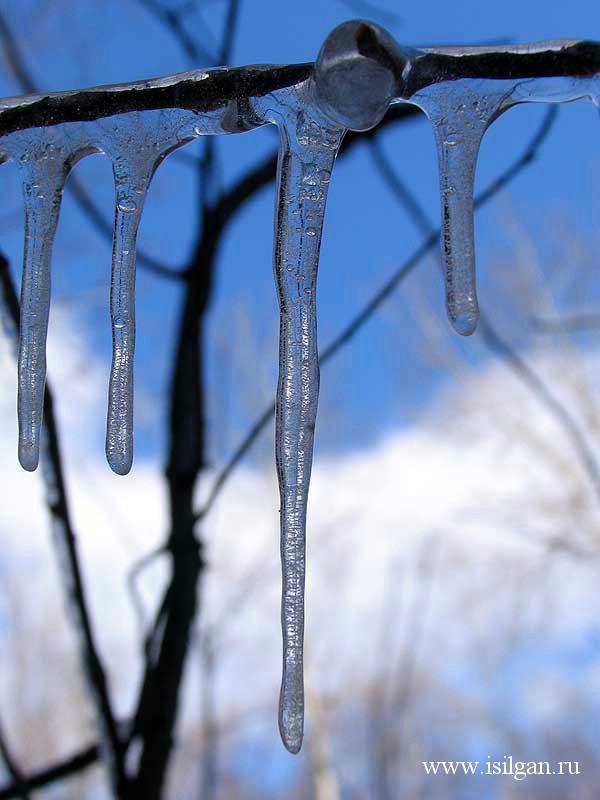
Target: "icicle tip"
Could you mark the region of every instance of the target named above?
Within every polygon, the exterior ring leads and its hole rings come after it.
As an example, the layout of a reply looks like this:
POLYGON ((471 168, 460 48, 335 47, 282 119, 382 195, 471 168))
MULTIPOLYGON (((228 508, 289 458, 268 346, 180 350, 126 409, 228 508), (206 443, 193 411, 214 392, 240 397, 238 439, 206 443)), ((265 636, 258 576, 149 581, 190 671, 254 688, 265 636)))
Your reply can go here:
POLYGON ((478 313, 472 312, 458 314, 456 317, 450 319, 452 325, 455 331, 462 336, 471 336, 475 331, 478 324, 478 313))
POLYGON ((107 449, 106 454, 107 461, 112 471, 116 474, 123 476, 127 475, 131 470, 133 458, 131 454, 116 454, 107 449))
POLYGON ((303 725, 302 720, 289 719, 280 714, 279 721, 279 729, 281 739, 287 751, 293 755, 297 755, 301 751, 303 740, 303 725))
POLYGON ((28 472, 34 472, 37 468, 39 464, 39 450, 35 443, 28 443, 26 444, 20 443, 18 450, 18 457, 21 467, 28 472))

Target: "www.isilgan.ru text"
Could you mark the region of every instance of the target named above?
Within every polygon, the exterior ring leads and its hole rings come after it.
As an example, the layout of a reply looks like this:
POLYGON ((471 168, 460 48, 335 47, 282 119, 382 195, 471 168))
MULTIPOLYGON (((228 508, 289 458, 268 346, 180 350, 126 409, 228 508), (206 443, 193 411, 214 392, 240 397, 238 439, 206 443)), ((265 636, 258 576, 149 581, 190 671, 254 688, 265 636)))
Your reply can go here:
POLYGON ((579 763, 575 761, 559 761, 554 764, 544 761, 522 761, 516 760, 510 755, 499 761, 492 761, 490 756, 485 762, 475 761, 426 761, 422 762, 425 772, 429 775, 498 775, 510 776, 517 780, 523 780, 529 776, 538 775, 579 775, 579 763))

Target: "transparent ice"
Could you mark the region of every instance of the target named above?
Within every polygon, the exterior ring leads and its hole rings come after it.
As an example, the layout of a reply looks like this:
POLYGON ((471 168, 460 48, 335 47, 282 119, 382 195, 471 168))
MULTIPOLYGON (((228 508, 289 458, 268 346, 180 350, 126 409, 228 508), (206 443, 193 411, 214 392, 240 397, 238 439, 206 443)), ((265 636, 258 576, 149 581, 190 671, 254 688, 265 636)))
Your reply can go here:
MULTIPOLYGON (((316 307, 317 273, 327 194, 336 155, 346 130, 366 131, 380 122, 391 104, 408 103, 421 107, 433 126, 438 155, 447 312, 455 330, 464 335, 472 333, 477 323, 473 212, 473 187, 480 141, 492 122, 512 105, 525 102, 558 103, 587 97, 600 107, 600 73, 580 77, 466 78, 452 72, 463 57, 507 55, 507 48, 401 49, 380 26, 358 20, 342 24, 327 37, 311 73, 291 85, 255 96, 242 94, 245 79, 267 80, 270 67, 254 67, 238 71, 232 96, 223 96, 220 88, 232 70, 197 71, 136 84, 134 90, 192 87, 198 107, 115 112, 107 117, 27 128, 0 136, 0 160, 16 163, 23 188, 25 227, 18 367, 19 460, 25 469, 34 470, 38 463, 46 365, 46 341, 50 303, 50 262, 64 185, 75 162, 95 152, 111 158, 115 187, 115 198, 110 305, 113 347, 108 394, 106 453, 111 468, 122 475, 130 471, 133 455, 133 383, 135 332, 135 255, 137 234, 149 185, 156 168, 170 152, 201 135, 240 133, 265 124, 274 124, 280 133, 275 211, 274 272, 280 311, 279 375, 276 404, 276 460, 280 494, 283 662, 278 725, 285 745, 292 754, 301 750, 304 721, 303 655, 306 518, 319 388, 316 307), (428 66, 439 55, 447 72, 433 74, 428 66)), ((566 41, 508 48, 508 55, 536 55, 587 44, 566 41)), ((49 95, 0 102, 0 117, 18 107, 54 102, 49 95)), ((132 92, 128 85, 88 90, 89 95, 111 89, 117 104, 121 93, 132 92)), ((76 92, 59 95, 57 102, 72 100, 76 92)))
POLYGON ((298 753, 302 744, 304 713, 303 659, 306 517, 319 389, 319 369, 317 345, 316 296, 317 274, 327 192, 335 157, 345 130, 328 123, 310 98, 310 83, 296 89, 275 93, 263 103, 264 116, 278 126, 280 143, 277 181, 274 249, 274 270, 280 313, 279 374, 276 402, 276 461, 281 504, 280 513, 282 576, 282 599, 283 669, 279 713, 280 733, 289 752, 298 753))

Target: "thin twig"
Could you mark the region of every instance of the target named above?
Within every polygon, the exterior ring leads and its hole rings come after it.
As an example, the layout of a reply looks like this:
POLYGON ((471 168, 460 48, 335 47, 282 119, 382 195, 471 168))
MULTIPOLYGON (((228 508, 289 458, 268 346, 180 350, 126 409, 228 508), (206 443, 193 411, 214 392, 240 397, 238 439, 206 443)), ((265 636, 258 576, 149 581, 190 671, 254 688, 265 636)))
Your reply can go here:
POLYGON ((208 66, 214 63, 215 57, 207 50, 196 42, 186 29, 182 19, 182 14, 162 6, 154 0, 138 0, 141 6, 145 8, 152 16, 163 24, 175 38, 188 60, 192 66, 208 66))
POLYGON ((137 582, 142 572, 162 554, 165 552, 165 546, 161 545, 143 556, 135 562, 129 571, 126 579, 131 601, 138 619, 138 623, 141 631, 145 631, 146 620, 143 602, 137 587, 137 582))

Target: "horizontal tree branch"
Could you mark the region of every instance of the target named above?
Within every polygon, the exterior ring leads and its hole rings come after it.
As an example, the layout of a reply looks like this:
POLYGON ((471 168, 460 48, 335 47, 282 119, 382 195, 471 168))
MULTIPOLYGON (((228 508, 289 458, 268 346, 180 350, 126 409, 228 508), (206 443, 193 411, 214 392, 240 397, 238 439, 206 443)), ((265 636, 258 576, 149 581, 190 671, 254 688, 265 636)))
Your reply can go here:
MULTIPOLYGON (((248 109, 251 99, 303 82, 312 74, 313 64, 306 63, 291 65, 263 65, 190 71, 154 79, 71 91, 36 94, 4 101, 0 114, 0 136, 19 130, 76 121, 88 121, 134 111, 175 108, 203 112, 248 109)), ((396 76, 396 100, 409 99, 414 93, 431 84, 464 78, 510 80, 550 77, 587 77, 600 72, 600 43, 582 40, 562 40, 525 45, 413 49, 384 51, 368 25, 359 26, 356 45, 360 54, 386 65, 396 76)), ((240 128, 239 113, 233 132, 263 124, 249 113, 240 128)), ((15 53, 8 50, 9 60, 15 70, 15 53)), ((6 24, 4 20, 0 33, 6 41, 6 24)))
MULTIPOLYGON (((100 757, 100 749, 96 744, 92 744, 66 759, 51 766, 30 774, 27 778, 27 786, 29 790, 39 789, 75 774, 97 762, 100 757)), ((9 800, 20 797, 22 791, 20 785, 15 782, 0 789, 0 800, 9 800)))

